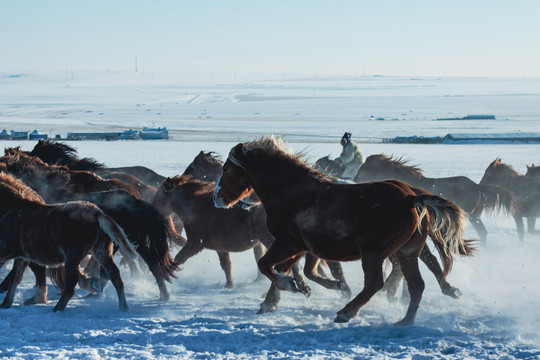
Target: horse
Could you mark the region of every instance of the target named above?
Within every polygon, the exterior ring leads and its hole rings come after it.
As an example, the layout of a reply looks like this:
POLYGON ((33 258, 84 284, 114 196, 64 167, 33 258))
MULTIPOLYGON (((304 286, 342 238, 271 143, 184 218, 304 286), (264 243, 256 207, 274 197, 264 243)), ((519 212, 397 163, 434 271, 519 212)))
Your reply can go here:
POLYGON ((50 165, 44 162, 37 157, 32 156, 19 152, 20 153, 7 155, 0 157, 0 163, 4 164, 4 170, 20 178, 29 186, 38 192, 48 203, 55 202, 60 202, 69 195, 75 193, 85 193, 110 190, 115 189, 123 189, 138 198, 141 197, 136 187, 126 184, 119 180, 115 179, 104 179, 92 172, 86 171, 71 170, 65 166, 57 165, 50 165))
MULTIPOLYGON (((182 175, 191 175, 193 179, 196 179, 204 181, 217 182, 222 171, 223 167, 223 162, 218 154, 214 152, 207 152, 201 151, 188 166, 182 175)), ((350 297, 351 293, 350 289, 346 282, 340 262, 330 262, 332 261, 326 263, 334 279, 338 280, 340 285, 339 289, 342 293, 344 297, 350 297)), ((262 244, 257 244, 253 249, 257 263, 266 250, 262 244)), ((327 276, 321 266, 317 266, 317 272, 322 276, 327 276)), ((298 277, 299 270, 296 265, 293 269, 293 273, 298 277)), ((258 271, 257 281, 265 277, 258 271)), ((311 274, 306 272, 305 275, 310 279, 311 274)), ((254 202, 259 202, 256 198, 254 202)), ((227 275, 232 277, 232 273, 227 275)), ((311 259, 306 260, 311 262, 311 259)))
POLYGON ((470 222, 478 234, 482 243, 487 242, 487 231, 480 217, 484 210, 493 211, 503 210, 514 215, 518 209, 512 193, 505 188, 481 183, 477 184, 467 177, 463 176, 440 178, 429 178, 424 176, 421 169, 416 166, 407 165, 407 162, 400 158, 389 157, 383 154, 369 156, 360 169, 354 180, 356 182, 374 181, 388 179, 397 179, 405 182, 413 186, 444 197, 454 202, 466 212, 470 222))
POLYGON ((46 303, 45 266, 55 267, 64 264, 66 275, 62 296, 52 311, 61 311, 65 309, 69 300, 74 294, 74 289, 80 277, 79 265, 85 256, 90 253, 106 271, 117 292, 120 311, 127 311, 128 307, 125 297, 123 284, 119 271, 114 262, 112 251, 114 243, 127 258, 134 259, 135 253, 121 228, 108 216, 95 205, 89 202, 79 201, 50 205, 46 204, 26 185, 11 175, 0 173, 0 202, 7 208, 11 208, 0 218, 0 261, 6 261, 10 259, 18 259, 14 264, 15 273, 13 281, 0 307, 6 308, 12 305, 16 289, 29 262, 36 263, 41 270, 36 273, 36 284, 38 285, 34 299, 41 298, 46 303))
MULTIPOLYGON (((131 243, 135 244, 135 249, 147 265, 150 271, 156 280, 160 294, 159 301, 168 301, 170 297, 164 281, 171 282, 171 278, 175 278, 174 272, 178 266, 171 258, 169 254, 169 248, 167 224, 166 218, 154 207, 150 203, 135 198, 124 190, 114 190, 109 191, 75 195, 69 200, 82 200, 94 203, 121 226, 131 243)), ((98 290, 103 289, 108 278, 101 273, 101 281, 92 285, 98 290)), ((89 267, 96 265, 94 260, 89 267)))
POLYGON ((339 178, 342 173, 342 164, 330 159, 329 155, 321 158, 317 160, 313 166, 315 169, 327 175, 333 176, 339 178))
POLYGON ((540 177, 540 166, 536 166, 533 164, 530 166, 527 165, 527 171, 525 175, 531 177, 540 177))
MULTIPOLYGON (((424 246, 419 257, 422 261, 435 276, 443 294, 456 299, 460 298, 462 295, 461 291, 447 282, 437 258, 431 253, 428 246, 424 246)), ((345 180, 338 178, 341 174, 341 165, 329 159, 328 155, 317 160, 313 166, 317 170, 328 176, 335 177, 337 182, 345 180)), ((403 277, 398 261, 394 258, 390 258, 390 262, 392 263, 392 272, 390 276, 393 280, 388 282, 390 284, 385 286, 387 293, 388 300, 392 302, 396 301, 396 292, 400 282, 403 277)), ((425 190, 418 188, 411 187, 416 194, 428 193, 425 190)), ((406 287, 402 288, 405 292, 406 287)), ((430 237, 432 235, 437 236, 430 233, 430 237)))
POLYGON ((180 175, 166 180, 158 190, 152 204, 164 215, 169 215, 173 212, 177 214, 184 224, 187 237, 187 244, 179 251, 174 260, 176 264, 182 265, 190 258, 206 248, 217 251, 220 260, 220 264, 226 276, 226 283, 225 288, 234 288, 235 284, 231 274, 231 264, 228 252, 241 252, 252 248, 260 243, 267 247, 274 241, 265 226, 265 212, 261 207, 254 207, 248 211, 239 206, 228 210, 214 208, 212 198, 215 184, 195 179, 188 175, 180 175))
POLYGON ((45 162, 52 165, 64 165, 73 170, 86 170, 102 174, 117 173, 126 173, 131 175, 148 185, 155 187, 160 185, 166 178, 152 170, 142 166, 119 167, 113 168, 108 168, 103 164, 92 158, 79 158, 77 155, 77 150, 66 144, 55 140, 45 139, 38 142, 30 152, 26 152, 27 155, 38 157, 45 162))
POLYGON ((487 168, 479 184, 489 184, 496 185, 507 188, 514 193, 518 204, 518 211, 512 214, 516 223, 519 241, 523 241, 524 237, 524 232, 523 217, 527 217, 528 229, 530 234, 538 233, 535 230, 535 222, 537 217, 540 217, 540 178, 536 177, 527 176, 520 174, 511 166, 502 162, 500 158, 496 158, 487 168))
MULTIPOLYGON (((347 322, 357 315, 359 311, 383 285, 383 261, 391 255, 396 253, 408 285, 411 300, 406 315, 396 325, 410 325, 414 322, 424 288, 424 284, 418 266, 418 257, 425 244, 428 229, 439 235, 434 239, 444 251, 445 277, 450 270, 454 255, 471 255, 473 251, 471 243, 462 237, 465 226, 465 213, 457 205, 438 195, 418 195, 404 182, 393 180, 356 184, 344 184, 336 183, 308 165, 298 156, 287 149, 279 138, 268 136, 245 144, 240 143, 231 149, 214 192, 214 202, 217 207, 228 208, 252 193, 256 193, 266 210, 268 229, 275 239, 268 251, 259 261, 259 268, 272 282, 271 293, 275 289, 303 292, 306 285, 276 271, 290 268, 303 253, 311 253, 319 258, 337 261, 349 261, 361 259, 364 272, 364 289, 336 315, 335 322, 347 322)), ((317 266, 315 261, 310 267, 317 266)))

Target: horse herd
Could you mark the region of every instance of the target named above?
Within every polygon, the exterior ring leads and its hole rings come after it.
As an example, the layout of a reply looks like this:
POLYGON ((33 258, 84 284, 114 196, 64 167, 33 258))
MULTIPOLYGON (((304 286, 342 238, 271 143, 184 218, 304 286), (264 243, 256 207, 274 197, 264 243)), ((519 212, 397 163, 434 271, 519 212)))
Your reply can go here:
POLYGON ((12 306, 16 289, 26 268, 30 268, 36 276, 35 295, 24 304, 47 303, 46 276, 50 278, 63 294, 53 310, 64 310, 77 285, 95 295, 101 293, 109 279, 117 291, 120 311, 128 310, 120 273, 113 256, 118 250, 134 272, 137 268, 136 259, 144 261, 157 282, 162 302, 170 299, 165 282, 171 282, 179 266, 204 249, 216 250, 226 278, 226 288, 234 288, 229 253, 253 249, 261 273, 272 282, 258 313, 276 311, 282 289, 310 296, 311 291, 297 265, 299 258, 306 257, 303 273, 310 280, 349 297, 352 293, 344 277, 340 262, 361 259, 364 278, 363 290, 337 314, 335 322, 346 322, 353 318, 378 290, 385 289, 390 300, 394 298, 401 279, 405 278, 410 301, 406 316, 396 324, 410 325, 414 320, 425 287, 417 264, 419 257, 435 276, 444 294, 456 298, 461 296, 460 291, 445 281, 456 255, 473 255, 473 241, 463 239, 466 218, 470 221, 482 242, 487 241, 487 231, 481 220, 483 211, 505 211, 515 218, 519 239, 524 237, 523 216, 528 219, 529 232, 534 232, 535 220, 540 214, 540 169, 529 166, 527 175, 521 175, 498 159, 490 164, 479 185, 466 177, 426 178, 418 167, 408 165, 403 160, 380 155, 369 156, 353 181, 340 181, 340 167, 326 156, 312 166, 285 146, 279 137, 269 136, 235 146, 224 163, 215 153, 200 152, 182 175, 166 178, 145 167, 108 168, 91 158, 79 158, 75 149, 61 142, 42 140, 29 153, 17 148, 8 148, 0 159, 0 266, 10 259, 15 259, 12 269, 0 285, 0 291, 8 291, 0 307, 12 306), (429 236, 442 260, 442 267, 426 245, 429 236), (384 280, 383 265, 387 258, 392 264, 391 274, 384 280), (169 254, 172 244, 183 247, 173 259, 169 254), (331 277, 325 273, 325 265, 331 271, 331 277))

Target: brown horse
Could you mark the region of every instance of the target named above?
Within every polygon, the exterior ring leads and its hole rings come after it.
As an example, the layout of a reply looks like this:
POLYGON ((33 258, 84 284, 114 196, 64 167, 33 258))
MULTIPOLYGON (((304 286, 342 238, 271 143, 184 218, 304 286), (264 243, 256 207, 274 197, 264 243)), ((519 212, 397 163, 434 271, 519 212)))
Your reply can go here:
POLYGON ((527 171, 525 175, 527 176, 534 177, 540 177, 540 166, 536 166, 533 164, 530 166, 527 165, 527 171))
POLYGON ((79 264, 87 254, 91 253, 105 270, 117 292, 120 310, 126 312, 128 308, 124 293, 124 286, 113 258, 113 244, 117 245, 126 257, 133 258, 135 253, 120 227, 94 204, 79 201, 53 205, 47 205, 29 188, 17 179, 4 173, 0 173, 0 202, 11 209, 4 214, 0 220, 0 260, 19 259, 14 265, 15 270, 14 279, 1 306, 10 307, 14 298, 16 287, 20 282, 25 269, 29 261, 39 264, 44 271, 38 272, 43 278, 36 282, 42 287, 36 289, 36 297, 46 301, 45 272, 43 267, 64 265, 66 274, 63 293, 53 311, 64 310, 69 300, 74 294, 74 289, 80 277, 79 264))
MULTIPOLYGON (((63 165, 72 170, 80 170, 96 172, 104 175, 103 177, 110 178, 109 175, 105 176, 105 174, 116 173, 126 173, 135 177, 144 183, 153 187, 159 186, 165 178, 152 170, 141 166, 137 166, 113 168, 107 168, 103 164, 92 158, 79 158, 77 155, 77 150, 67 144, 53 140, 45 139, 38 142, 30 152, 23 152, 28 155, 34 156, 51 165, 63 165)), ((10 154, 11 150, 21 151, 19 147, 11 149, 5 149, 6 155, 10 154)))
MULTIPOLYGON (((223 163, 220 157, 215 152, 207 152, 201 151, 187 167, 183 174, 190 175, 195 179, 213 182, 217 182, 222 171, 223 167, 223 163)), ((331 261, 326 263, 334 279, 338 281, 339 286, 338 288, 342 293, 344 297, 350 297, 351 293, 350 289, 344 277, 342 268, 340 263, 331 261)), ((253 248, 257 263, 266 250, 261 243, 253 248)), ((326 275, 322 267, 318 265, 317 271, 320 275, 326 277, 326 275)), ((293 270, 294 275, 299 277, 299 270, 295 263, 293 270)), ((258 270, 257 281, 266 278, 258 270)), ((305 274, 309 279, 313 275, 306 271, 305 274)), ((329 288, 335 289, 335 283, 331 283, 329 288)), ((310 259, 311 254, 306 261, 314 261, 310 259)), ((230 256, 226 252, 226 257, 230 256)), ((232 274, 227 275, 232 278, 232 274)), ((254 202, 258 202, 257 198, 254 202)))
POLYGON ((519 240, 523 241, 524 233, 523 217, 527 218, 529 233, 537 233, 534 229, 536 218, 540 216, 540 178, 523 175, 514 170, 512 166, 502 163, 501 159, 497 158, 487 168, 479 184, 489 184, 496 185, 507 188, 514 193, 518 206, 518 211, 512 214, 516 223, 519 240))
POLYGON ((279 269, 288 268, 303 254, 308 252, 320 258, 338 261, 347 261, 361 259, 364 272, 364 288, 357 297, 339 311, 335 322, 346 322, 357 315, 359 311, 383 285, 383 261, 389 256, 396 253, 408 285, 411 298, 407 313, 398 324, 403 325, 413 324, 424 288, 424 283, 418 268, 418 257, 424 245, 429 228, 440 235, 434 240, 441 241, 445 258, 445 274, 449 272, 454 254, 470 255, 472 251, 470 244, 462 239, 465 222, 465 213, 453 203, 437 195, 416 195, 407 184, 397 181, 385 181, 360 184, 339 184, 328 180, 324 175, 310 167, 302 160, 284 147, 280 139, 270 136, 245 144, 240 143, 231 150, 214 194, 214 203, 219 207, 229 207, 255 191, 265 208, 267 216, 267 227, 276 240, 259 262, 259 268, 272 282, 272 287, 301 293, 306 285, 278 272, 273 266, 280 265, 279 269))
POLYGON ((261 207, 253 207, 248 211, 239 206, 227 210, 214 208, 212 198, 215 184, 203 181, 191 179, 191 176, 183 175, 167 179, 158 190, 152 204, 165 215, 176 213, 184 224, 187 237, 187 243, 175 257, 175 261, 179 266, 204 249, 217 250, 221 266, 226 276, 226 289, 235 287, 231 272, 231 264, 228 252, 241 252, 252 248, 260 243, 267 247, 274 241, 265 226, 265 212, 261 207))
POLYGON ((484 210, 495 211, 502 209, 512 214, 516 212, 517 207, 512 194, 508 189, 481 183, 480 186, 466 176, 460 176, 441 178, 426 178, 418 167, 407 165, 406 161, 379 154, 369 156, 363 164, 354 180, 356 182, 374 181, 388 179, 397 179, 405 182, 413 186, 444 197, 454 202, 467 213, 470 221, 483 243, 487 241, 487 231, 480 217, 484 210))
POLYGON ((137 198, 142 198, 136 187, 124 183, 117 179, 104 179, 92 172, 88 171, 76 171, 60 165, 49 165, 36 157, 30 156, 21 152, 11 155, 6 155, 0 158, 0 163, 4 164, 4 170, 20 178, 29 186, 39 193, 48 203, 57 202, 62 202, 64 198, 72 194, 76 194, 119 189, 125 190, 137 198))

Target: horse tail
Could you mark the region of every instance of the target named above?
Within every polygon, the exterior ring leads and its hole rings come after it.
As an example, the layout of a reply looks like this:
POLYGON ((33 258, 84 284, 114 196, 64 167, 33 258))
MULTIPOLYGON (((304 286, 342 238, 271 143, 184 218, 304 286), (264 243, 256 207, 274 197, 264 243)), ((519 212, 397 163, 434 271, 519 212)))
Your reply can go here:
POLYGON ((469 256, 473 255, 475 249, 473 240, 464 240, 463 235, 466 224, 466 215, 464 211, 454 203, 440 196, 434 195, 418 195, 414 197, 413 203, 418 209, 420 216, 419 227, 427 213, 429 213, 429 235, 433 241, 443 260, 443 278, 446 277, 452 268, 454 255, 469 256))
POLYGON ((112 240, 114 244, 118 246, 121 253, 126 259, 134 261, 137 257, 137 254, 135 250, 134 245, 129 242, 126 235, 122 229, 112 218, 105 214, 103 213, 98 215, 98 220, 100 227, 100 231, 101 235, 112 240))
POLYGON ((161 216, 151 219, 147 224, 146 222, 147 241, 137 247, 137 251, 149 266, 152 273, 161 277, 166 281, 171 282, 171 279, 176 277, 174 273, 178 266, 170 256, 169 251, 169 233, 166 226, 166 220, 161 216))
POLYGON ((47 268, 47 274, 51 280, 52 284, 58 289, 61 291, 65 290, 64 289, 65 281, 65 276, 64 265, 52 268, 47 268))
POLYGON ((507 214, 516 215, 519 211, 519 205, 518 205, 514 195, 511 191, 506 188, 496 185, 479 184, 479 188, 484 196, 484 200, 482 204, 482 209, 485 209, 491 212, 499 212, 502 210, 507 214))

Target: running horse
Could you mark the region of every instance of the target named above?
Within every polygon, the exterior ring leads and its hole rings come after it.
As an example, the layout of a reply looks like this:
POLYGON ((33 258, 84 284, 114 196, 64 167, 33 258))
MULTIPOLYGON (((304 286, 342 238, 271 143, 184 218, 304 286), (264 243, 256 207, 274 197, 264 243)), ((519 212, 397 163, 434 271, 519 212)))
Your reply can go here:
POLYGON ((12 305, 16 289, 29 262, 33 262, 42 271, 36 272, 36 295, 28 303, 34 303, 37 298, 46 303, 45 266, 55 267, 64 265, 66 274, 62 295, 52 311, 64 310, 69 300, 74 294, 74 289, 81 275, 79 266, 86 254, 91 254, 105 270, 117 292, 120 311, 127 311, 128 307, 125 297, 123 283, 113 257, 113 244, 117 245, 124 256, 133 259, 136 254, 121 228, 95 205, 89 202, 79 201, 50 205, 46 204, 35 192, 13 176, 0 172, 0 199, 3 215, 0 220, 0 262, 16 258, 14 278, 3 302, 0 306, 6 308, 12 305))
POLYGON ((535 222, 537 217, 540 217, 540 177, 531 176, 534 171, 528 170, 529 176, 520 174, 511 166, 502 162, 500 158, 496 158, 487 168, 479 184, 492 184, 507 188, 514 193, 518 206, 518 211, 512 214, 516 223, 519 240, 523 242, 524 234, 524 230, 523 217, 527 218, 528 230, 531 234, 538 233, 535 230, 535 222))
POLYGON ((464 176, 459 176, 440 178, 429 178, 424 176, 422 170, 416 166, 407 165, 407 162, 400 158, 389 157, 383 154, 369 156, 360 169, 354 180, 356 182, 375 181, 387 179, 395 179, 406 182, 410 185, 444 197, 454 202, 466 212, 470 222, 478 234, 482 243, 487 242, 487 231, 480 217, 484 210, 492 211, 498 211, 502 209, 508 213, 515 214, 517 210, 517 205, 512 193, 508 189, 483 183, 478 184, 464 176))
MULTIPOLYGON (((259 268, 272 282, 270 293, 276 289, 303 292, 306 285, 276 270, 288 270, 304 253, 311 253, 319 258, 337 261, 349 261, 361 259, 364 273, 364 289, 336 315, 335 322, 347 322, 357 315, 359 311, 383 285, 383 261, 391 255, 396 254, 409 287, 410 301, 406 315, 396 325, 410 325, 414 322, 425 285, 418 267, 418 257, 426 241, 427 233, 431 231, 439 235, 434 240, 442 243, 446 276, 450 270, 454 255, 471 255, 473 250, 469 241, 465 241, 462 237, 465 226, 465 214, 457 205, 438 195, 418 195, 405 183, 394 180, 355 184, 341 184, 331 181, 321 173, 307 165, 301 158, 287 149, 279 138, 269 136, 248 143, 236 145, 230 152, 214 194, 214 202, 217 207, 229 207, 255 191, 264 206, 267 214, 267 227, 276 240, 259 262, 259 268)), ((305 265, 314 268, 318 262, 305 265)))
MULTIPOLYGON (((223 162, 218 154, 214 152, 207 152, 201 151, 188 166, 182 175, 190 175, 195 179, 211 182, 217 182, 223 169, 223 162)), ((326 263, 334 279, 339 281, 337 289, 341 291, 344 297, 350 297, 351 291, 344 277, 343 271, 340 263, 331 261, 326 263)), ((257 263, 267 249, 261 242, 253 248, 257 263)), ((222 254, 217 254, 227 262, 230 262, 229 253, 222 251, 222 254)), ((317 272, 322 276, 326 276, 322 267, 318 265, 317 272)), ((295 276, 300 277, 297 265, 292 269, 295 276)), ((265 277, 258 271, 257 281, 265 277)), ((229 266, 229 273, 226 272, 227 279, 232 279, 229 266)), ((335 283, 330 283, 330 289, 336 289, 335 283)), ((314 261, 309 254, 305 261, 314 261)), ((305 275, 309 278, 313 275, 305 271, 305 275)), ((258 207, 254 206, 250 208, 258 212, 258 207)), ((244 201, 241 205, 247 207, 244 201)), ((253 198, 248 201, 253 203, 253 198)), ((456 288, 450 287, 452 291, 456 288)), ((256 198, 254 202, 259 202, 256 198)), ((265 222, 265 217, 261 217, 265 222)), ((225 272, 227 268, 223 268, 225 272)))
POLYGON ((48 139, 43 140, 39 140, 32 150, 26 153, 29 155, 38 157, 45 162, 52 165, 63 165, 73 170, 82 170, 91 171, 102 174, 104 178, 112 173, 127 173, 139 179, 147 185, 155 187, 160 185, 166 179, 154 171, 148 168, 141 166, 134 166, 110 168, 92 158, 79 158, 76 149, 64 143, 48 139))

